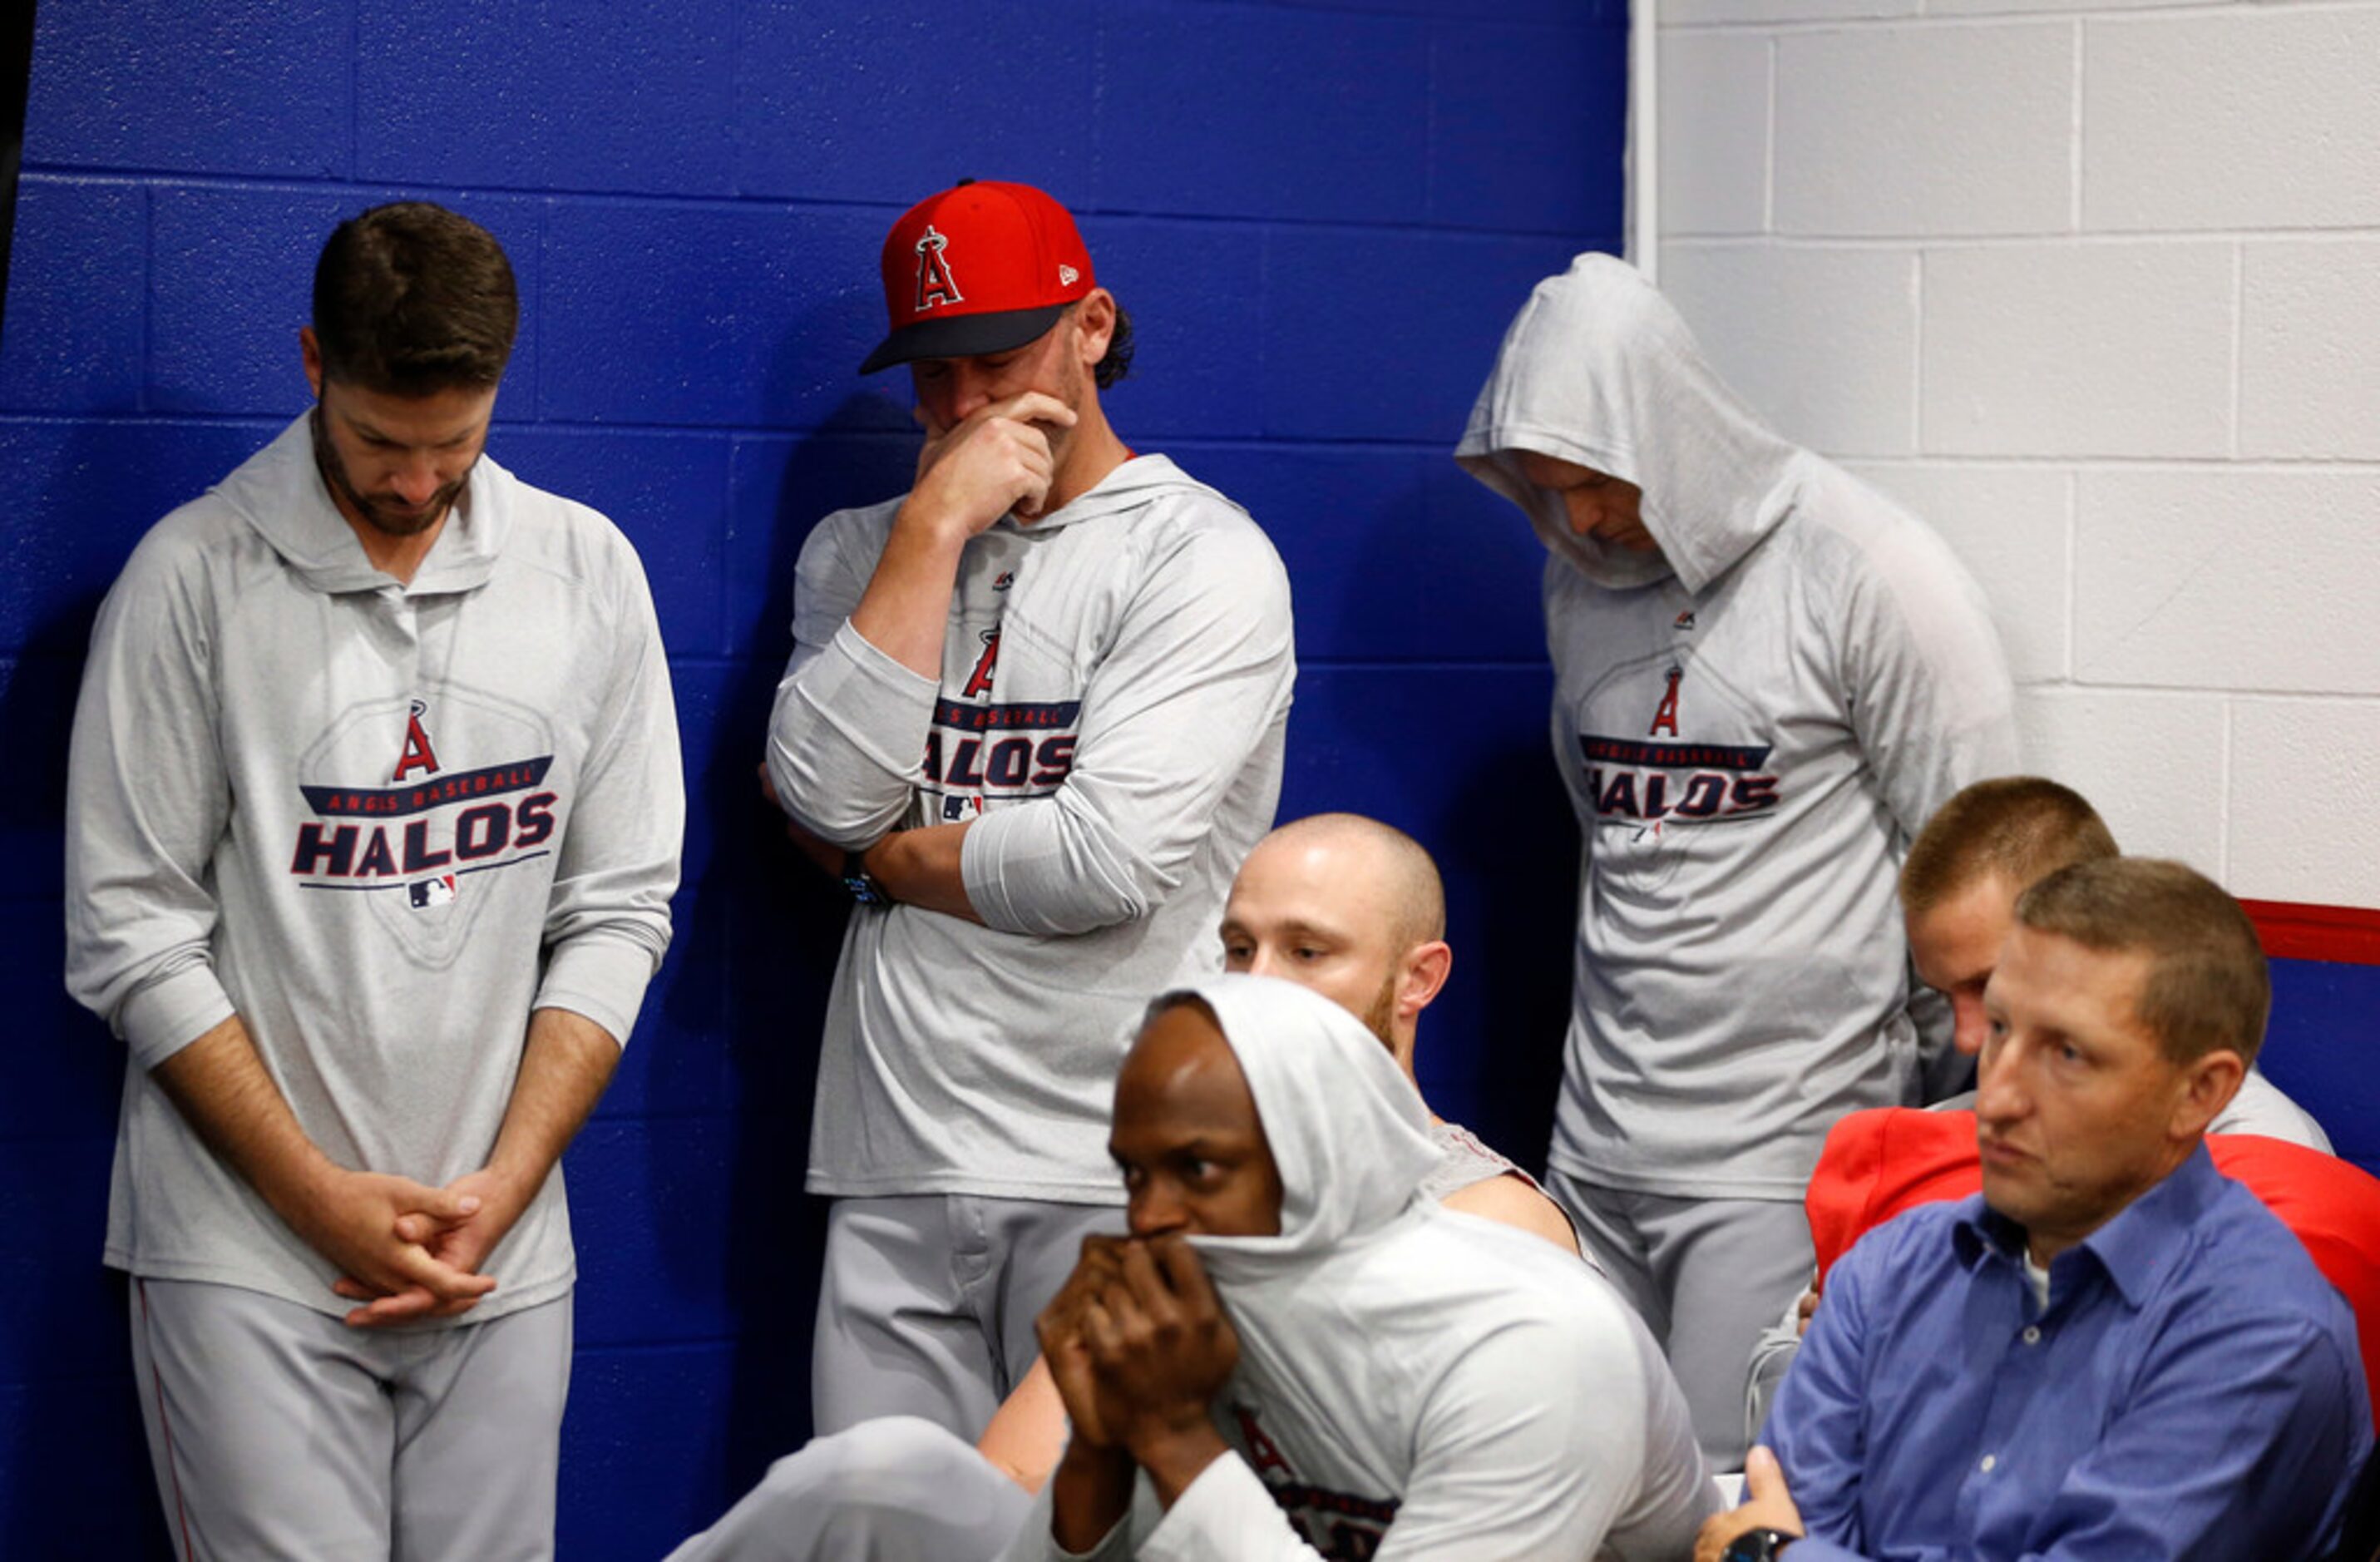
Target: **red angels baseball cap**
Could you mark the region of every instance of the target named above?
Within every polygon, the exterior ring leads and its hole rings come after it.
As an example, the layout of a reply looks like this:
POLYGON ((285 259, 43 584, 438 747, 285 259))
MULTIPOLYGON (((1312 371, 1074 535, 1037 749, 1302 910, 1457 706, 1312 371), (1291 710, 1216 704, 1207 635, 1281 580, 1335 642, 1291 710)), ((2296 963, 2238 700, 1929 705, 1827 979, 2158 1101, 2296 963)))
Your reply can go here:
POLYGON ((1096 285, 1091 261, 1069 213, 1045 192, 1023 184, 962 179, 956 187, 922 200, 895 223, 884 244, 880 262, 891 330, 860 367, 863 374, 917 359, 967 357, 1021 348, 1047 332, 1067 306, 1087 295, 1096 285))

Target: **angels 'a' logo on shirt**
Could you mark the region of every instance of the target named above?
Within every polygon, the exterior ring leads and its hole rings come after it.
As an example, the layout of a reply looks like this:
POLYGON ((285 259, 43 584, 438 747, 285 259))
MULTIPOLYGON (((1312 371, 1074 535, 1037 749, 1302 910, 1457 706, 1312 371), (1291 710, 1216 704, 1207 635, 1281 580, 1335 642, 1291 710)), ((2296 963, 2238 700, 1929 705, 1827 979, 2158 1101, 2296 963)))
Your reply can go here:
POLYGON ((990 692, 999 649, 1000 630, 996 628, 980 632, 984 648, 962 690, 962 699, 973 699, 990 692))
POLYGON ((405 741, 391 780, 395 783, 402 783, 418 771, 434 775, 440 769, 434 750, 421 719, 427 712, 426 702, 416 699, 410 702, 407 727, 405 741))
POLYGON ((944 253, 949 240, 929 224, 915 247, 918 259, 915 311, 923 312, 934 307, 965 301, 944 253))
POLYGON ((1667 672, 1667 689, 1648 730, 1648 736, 1669 735, 1674 737, 1678 731, 1679 694, 1682 669, 1673 665, 1667 672))
POLYGON ((1402 1504, 1398 1497, 1362 1497, 1303 1481, 1272 1437, 1263 1429, 1253 1408, 1234 1402, 1232 1409, 1245 1459, 1302 1537, 1330 1562, 1370 1562, 1402 1504))

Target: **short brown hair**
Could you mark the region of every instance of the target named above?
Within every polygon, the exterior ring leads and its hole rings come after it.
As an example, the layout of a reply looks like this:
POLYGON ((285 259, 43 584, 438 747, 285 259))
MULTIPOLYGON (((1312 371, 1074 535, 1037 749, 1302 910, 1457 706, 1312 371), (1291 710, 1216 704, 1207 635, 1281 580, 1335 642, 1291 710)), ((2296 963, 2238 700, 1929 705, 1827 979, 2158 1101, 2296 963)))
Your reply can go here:
POLYGON ((2016 901, 2016 921, 2030 929, 2064 937, 2097 951, 2144 954, 2150 962, 2135 1014, 2176 1064, 2187 1064, 2214 1050, 2228 1048, 2252 1064, 2269 1018, 2271 988, 2267 963, 2253 924, 2236 898, 2183 863, 2163 860, 2115 858, 2069 866, 2033 885, 2016 901))
POLYGON ((1095 386, 1101 390, 1108 389, 1129 373, 1134 357, 1135 345, 1132 319, 1119 302, 1115 307, 1115 323, 1107 350, 1093 371, 1095 386))
POLYGON ((1998 873, 2020 890, 2066 865, 2117 857, 2119 850, 2107 826, 2085 799, 2057 782, 2035 776, 2007 776, 1972 784, 1941 806, 1912 842, 1899 878, 1903 909, 1912 916, 1923 914, 1987 874, 1998 873))
POLYGON ((338 225, 318 259, 312 292, 312 323, 326 378, 381 393, 419 397, 452 389, 492 387, 501 379, 516 337, 518 311, 516 278, 502 246, 480 225, 431 202, 407 201, 376 206, 338 225))

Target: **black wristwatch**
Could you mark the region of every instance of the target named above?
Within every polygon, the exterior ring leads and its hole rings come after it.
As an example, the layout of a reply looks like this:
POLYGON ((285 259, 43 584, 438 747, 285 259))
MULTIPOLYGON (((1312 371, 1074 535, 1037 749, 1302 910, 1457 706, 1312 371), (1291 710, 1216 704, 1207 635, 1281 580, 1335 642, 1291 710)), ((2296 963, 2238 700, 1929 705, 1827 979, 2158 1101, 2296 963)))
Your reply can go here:
POLYGON ((1771 1528, 1759 1528, 1739 1534, 1722 1554, 1722 1562, 1774 1562, 1791 1543, 1802 1537, 1771 1528))
POLYGON ((846 851, 841 876, 841 882, 855 902, 864 906, 888 906, 895 903, 894 898, 866 869, 863 851, 846 851))

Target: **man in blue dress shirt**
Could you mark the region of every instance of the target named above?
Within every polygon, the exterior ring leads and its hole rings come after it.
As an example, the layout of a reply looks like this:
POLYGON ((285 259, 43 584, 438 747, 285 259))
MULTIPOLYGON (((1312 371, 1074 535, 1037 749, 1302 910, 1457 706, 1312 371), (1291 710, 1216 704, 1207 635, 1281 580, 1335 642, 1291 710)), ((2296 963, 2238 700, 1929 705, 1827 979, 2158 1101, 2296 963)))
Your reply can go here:
POLYGON ((1747 1502, 1706 1524, 1697 1562, 2001 1559, 2301 1558, 2318 1556, 2337 1529, 2347 1484, 2372 1447, 2371 1414, 2351 1313, 2292 1235, 2245 1190, 2216 1174, 2200 1141, 2252 1062, 2269 1007, 2269 980, 2255 932, 2236 900, 2181 864, 2123 858, 2066 868, 2026 892, 1987 990, 1977 1111, 1984 1191, 1978 1198, 1914 1210, 1869 1235, 1832 1272, 1826 1296, 1747 1469, 1747 1502))

